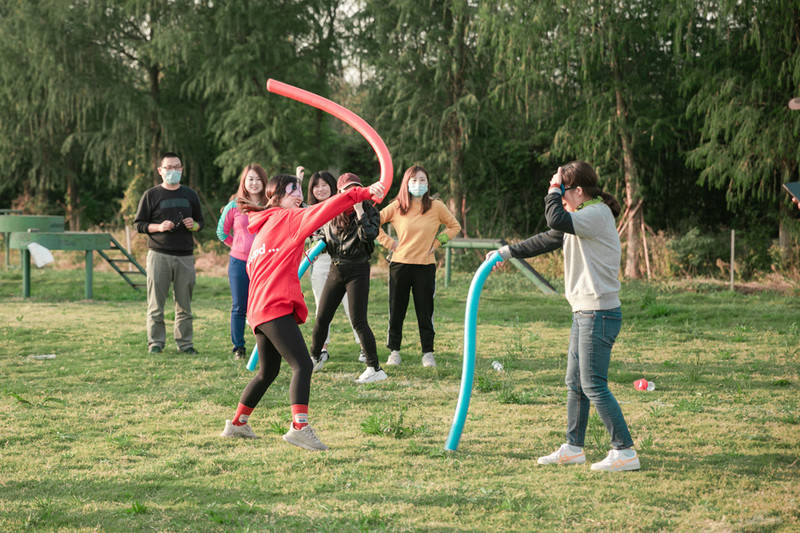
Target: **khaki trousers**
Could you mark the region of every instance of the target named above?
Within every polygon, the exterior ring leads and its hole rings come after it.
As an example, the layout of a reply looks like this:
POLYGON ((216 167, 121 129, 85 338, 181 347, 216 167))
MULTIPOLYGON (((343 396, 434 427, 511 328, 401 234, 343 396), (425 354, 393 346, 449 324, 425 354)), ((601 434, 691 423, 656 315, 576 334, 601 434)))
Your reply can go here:
POLYGON ((172 284, 175 304, 174 337, 179 350, 185 350, 193 346, 193 331, 191 307, 191 300, 196 278, 195 269, 195 259, 193 255, 181 256, 170 255, 149 250, 146 259, 147 282, 147 333, 148 347, 154 345, 164 348, 166 337, 164 317, 164 308, 170 284, 172 284))

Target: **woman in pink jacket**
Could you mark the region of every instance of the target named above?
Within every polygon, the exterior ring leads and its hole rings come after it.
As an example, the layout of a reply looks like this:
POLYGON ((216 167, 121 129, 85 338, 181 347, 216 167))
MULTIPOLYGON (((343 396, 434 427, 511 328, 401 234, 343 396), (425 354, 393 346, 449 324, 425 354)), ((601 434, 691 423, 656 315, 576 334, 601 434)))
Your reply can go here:
POLYGON ((232 298, 232 304, 230 322, 230 334, 236 359, 244 359, 246 355, 244 334, 248 298, 249 278, 246 269, 246 263, 255 235, 248 232, 248 216, 237 208, 235 198, 241 197, 261 206, 266 203, 265 191, 268 177, 265 171, 260 165, 253 163, 244 168, 240 177, 238 191, 224 208, 217 227, 217 237, 230 247, 228 274, 232 298))

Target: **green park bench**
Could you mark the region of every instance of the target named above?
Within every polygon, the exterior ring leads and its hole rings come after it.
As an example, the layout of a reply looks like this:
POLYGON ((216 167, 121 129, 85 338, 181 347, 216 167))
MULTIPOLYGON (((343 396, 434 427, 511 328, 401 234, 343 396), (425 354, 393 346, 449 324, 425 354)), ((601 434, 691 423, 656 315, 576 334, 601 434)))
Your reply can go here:
MULTIPOLYGON (((502 239, 475 239, 455 238, 447 242, 443 247, 445 250, 445 287, 449 286, 451 276, 452 254, 452 250, 457 248, 466 249, 473 249, 494 250, 508 243, 502 239)), ((525 261, 516 258, 512 258, 507 261, 516 268, 540 290, 544 294, 553 295, 558 293, 550 283, 525 261)))
POLYGON ((138 264, 134 258, 111 234, 90 232, 64 232, 64 216, 0 214, 0 231, 5 235, 6 249, 6 264, 9 265, 10 249, 20 250, 23 279, 22 294, 24 298, 30 297, 31 285, 31 260, 28 244, 36 243, 50 250, 69 250, 85 252, 85 299, 92 299, 93 269, 93 252, 97 251, 126 282, 130 286, 136 290, 145 285, 146 272, 142 266, 138 264), (112 251, 120 252, 121 257, 115 258, 108 254, 112 251), (128 269, 123 270, 119 265, 130 264, 128 269))

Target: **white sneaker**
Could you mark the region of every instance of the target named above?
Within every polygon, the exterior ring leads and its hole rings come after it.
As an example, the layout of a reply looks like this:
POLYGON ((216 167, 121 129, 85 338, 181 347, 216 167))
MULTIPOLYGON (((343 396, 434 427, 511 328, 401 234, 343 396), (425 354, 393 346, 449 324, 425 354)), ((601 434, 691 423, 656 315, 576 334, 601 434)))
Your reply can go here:
POLYGON ((363 373, 356 379, 356 382, 361 384, 368 383, 376 382, 386 380, 388 377, 384 370, 381 369, 376 371, 373 367, 367 367, 363 373))
POLYGON ((362 350, 359 355, 358 360, 358 361, 362 363, 366 363, 367 359, 366 357, 366 353, 362 350))
POLYGON ((327 350, 323 349, 320 354, 319 358, 311 357, 313 365, 312 372, 316 372, 322 369, 325 363, 329 358, 329 354, 327 350))
POLYGON ((619 450, 612 449, 604 460, 591 464, 591 470, 596 471, 605 471, 612 472, 638 470, 640 469, 640 463, 638 455, 632 447, 627 449, 619 450))
POLYGON ((561 465, 580 464, 584 464, 586 460, 583 448, 570 445, 565 443, 556 451, 549 455, 540 457, 538 458, 537 463, 541 465, 557 464, 561 465))
POLYGON ((308 425, 305 426, 300 430, 295 429, 293 425, 290 425, 289 431, 283 435, 283 439, 287 442, 296 446, 309 450, 316 451, 330 449, 325 445, 323 444, 315 434, 313 429, 308 425))
POLYGON ((401 359, 400 352, 396 350, 392 350, 387 360, 386 365, 392 365, 396 366, 401 364, 401 359))
POLYGON ((221 437, 232 438, 238 437, 241 438, 249 438, 254 439, 259 438, 248 424, 241 425, 241 426, 232 424, 232 420, 226 420, 224 431, 220 435, 221 437))
POLYGON ((433 352, 427 352, 423 354, 422 359, 422 366, 425 367, 436 367, 436 363, 435 358, 433 352))

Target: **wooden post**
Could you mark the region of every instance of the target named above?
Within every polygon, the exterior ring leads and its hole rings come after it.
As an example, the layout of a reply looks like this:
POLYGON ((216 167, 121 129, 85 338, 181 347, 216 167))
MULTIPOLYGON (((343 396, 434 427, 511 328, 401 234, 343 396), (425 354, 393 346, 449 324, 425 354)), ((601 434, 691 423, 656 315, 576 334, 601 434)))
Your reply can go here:
POLYGON ((648 245, 646 237, 646 230, 644 221, 643 220, 641 226, 641 230, 644 252, 644 256, 646 267, 647 279, 650 280, 651 278, 651 270, 649 258, 649 254, 648 245))
POLYGON ((732 229, 731 232, 730 261, 730 290, 734 292, 734 276, 735 246, 735 230, 732 229))
POLYGON ((445 288, 449 287, 451 277, 451 273, 452 249, 451 247, 445 247, 445 288))

